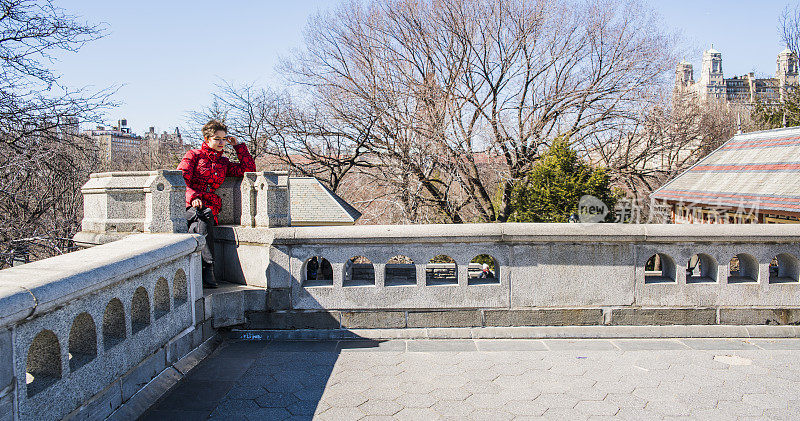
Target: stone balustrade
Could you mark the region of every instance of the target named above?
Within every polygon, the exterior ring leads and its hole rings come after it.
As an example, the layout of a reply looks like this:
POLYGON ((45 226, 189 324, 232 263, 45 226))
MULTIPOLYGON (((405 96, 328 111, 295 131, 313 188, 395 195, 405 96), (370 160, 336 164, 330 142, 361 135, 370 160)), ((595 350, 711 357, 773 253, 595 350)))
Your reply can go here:
POLYGON ((218 228, 218 260, 224 262, 223 277, 232 281, 268 288, 270 313, 252 316, 251 328, 319 327, 315 321, 324 320, 323 327, 415 327, 622 324, 783 324, 800 322, 800 286, 798 257, 800 253, 800 226, 774 225, 638 225, 609 224, 470 224, 448 225, 257 228, 230 226, 218 228), (479 278, 480 262, 490 262, 494 277, 479 278), (328 313, 324 318, 313 311, 328 313))
MULTIPOLYGON (((589 335, 649 335, 649 330, 628 331, 624 328, 645 325, 732 325, 739 330, 675 330, 652 327, 656 334, 800 336, 800 330, 790 326, 767 329, 762 325, 800 325, 800 225, 473 224, 449 225, 290 227, 288 179, 285 173, 246 173, 243 178, 229 178, 218 191, 223 201, 222 225, 215 229, 218 276, 241 286, 202 295, 199 250, 204 238, 185 233, 183 178, 176 171, 95 174, 84 188, 86 216, 77 239, 108 244, 0 271, 0 420, 136 418, 204 355, 218 338, 214 329, 288 331, 302 338, 307 329, 338 332, 340 337, 383 337, 382 329, 438 329, 441 335, 500 335, 491 329, 510 327, 583 327, 589 335)), ((573 335, 567 328, 544 335, 573 335)))
POLYGON ((0 420, 91 419, 103 419, 113 413, 120 419, 136 418, 152 403, 152 398, 142 397, 142 388, 160 376, 162 385, 176 382, 180 375, 173 366, 193 349, 210 339, 212 331, 203 314, 199 251, 204 239, 196 234, 140 234, 107 244, 0 271, 0 420))
MULTIPOLYGON (((114 241, 132 234, 143 233, 187 233, 185 214, 185 183, 180 170, 157 170, 151 171, 94 173, 82 188, 84 200, 84 215, 80 231, 74 237, 76 243, 89 246, 114 241)), ((288 183, 288 172, 250 172, 241 177, 228 177, 216 192, 226 204, 219 216, 220 223, 257 227, 289 226, 290 221, 288 183)))

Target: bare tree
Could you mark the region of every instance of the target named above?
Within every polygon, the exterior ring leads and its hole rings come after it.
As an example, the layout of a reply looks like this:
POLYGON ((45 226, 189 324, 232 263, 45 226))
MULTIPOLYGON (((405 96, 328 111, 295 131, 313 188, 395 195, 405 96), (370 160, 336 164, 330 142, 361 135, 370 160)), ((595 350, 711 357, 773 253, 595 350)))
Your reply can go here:
POLYGON ((787 5, 784 9, 779 20, 779 31, 782 41, 791 51, 796 52, 800 51, 800 6, 796 6, 793 8, 787 5))
POLYGON ((639 205, 647 206, 650 192, 692 165, 735 135, 738 130, 749 131, 759 129, 751 116, 750 108, 746 105, 717 100, 700 101, 695 94, 688 92, 678 92, 671 98, 662 98, 652 107, 644 111, 641 117, 614 129, 613 136, 596 137, 584 145, 588 147, 584 152, 593 164, 608 168, 614 184, 624 190, 629 198, 637 200, 639 205))
MULTIPOLYGON (((0 248, 9 249, 12 240, 25 237, 57 238, 71 236, 76 231, 81 215, 80 187, 88 178, 88 173, 97 167, 97 153, 94 145, 77 135, 77 121, 96 121, 99 110, 111 105, 109 100, 110 90, 95 92, 64 87, 59 82, 59 75, 49 67, 54 51, 75 51, 85 44, 102 36, 102 27, 83 23, 48 1, 22 0, 0 0, 0 140, 0 248)), ((49 245, 42 248, 56 253, 60 248, 55 240, 49 245)))
MULTIPOLYGON (((611 129, 638 117, 655 90, 660 89, 671 63, 672 42, 642 5, 634 1, 592 1, 452 0, 426 1, 381 0, 367 5, 352 0, 333 12, 319 14, 307 27, 305 48, 284 66, 294 83, 305 91, 296 102, 315 111, 313 121, 325 122, 325 126, 358 129, 359 136, 349 138, 379 170, 368 173, 394 193, 412 217, 417 207, 430 207, 440 222, 506 221, 511 212, 510 187, 537 161, 539 154, 555 137, 567 135, 577 144, 604 137, 611 129)), ((317 163, 324 154, 313 157, 317 163)))

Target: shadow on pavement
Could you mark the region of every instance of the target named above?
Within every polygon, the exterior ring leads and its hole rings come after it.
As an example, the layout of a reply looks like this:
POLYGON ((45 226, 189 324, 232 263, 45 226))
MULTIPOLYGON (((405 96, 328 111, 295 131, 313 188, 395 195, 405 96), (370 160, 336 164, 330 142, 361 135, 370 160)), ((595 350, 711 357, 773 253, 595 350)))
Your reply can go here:
POLYGON ((236 340, 223 343, 215 352, 199 364, 179 383, 144 414, 139 420, 203 420, 207 419, 252 420, 312 419, 315 413, 328 409, 320 406, 320 401, 341 350, 378 349, 382 341, 357 339, 338 341, 248 341, 236 340))

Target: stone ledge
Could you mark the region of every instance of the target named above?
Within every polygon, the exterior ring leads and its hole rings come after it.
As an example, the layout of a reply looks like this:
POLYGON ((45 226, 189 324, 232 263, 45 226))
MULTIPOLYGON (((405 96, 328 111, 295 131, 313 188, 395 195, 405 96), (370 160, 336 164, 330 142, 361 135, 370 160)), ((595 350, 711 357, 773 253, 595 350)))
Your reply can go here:
POLYGON ((603 324, 603 309, 548 309, 546 310, 484 310, 484 326, 565 326, 588 325, 598 325, 603 324))
POLYGON ((391 329, 309 329, 287 330, 231 329, 230 339, 261 340, 338 340, 361 339, 540 339, 582 339, 597 338, 601 339, 654 338, 800 338, 800 328, 793 326, 737 326, 715 325, 688 325, 684 326, 574 326, 552 327, 494 327, 472 328, 413 328, 391 329))
POLYGON ((785 308, 773 309, 758 309, 736 308, 720 308, 720 324, 733 325, 796 325, 800 324, 800 309, 785 308))
POLYGON ((407 316, 407 327, 412 328, 441 327, 478 327, 483 325, 481 310, 446 310, 444 311, 408 311, 407 316))
POLYGON ((341 313, 341 326, 346 329, 355 328, 406 328, 406 313, 403 311, 345 311, 341 313))
POLYGON ((634 308, 612 308, 611 325, 630 325, 634 326, 641 325, 715 325, 717 320, 716 309, 712 308, 699 309, 663 308, 652 309, 634 308))

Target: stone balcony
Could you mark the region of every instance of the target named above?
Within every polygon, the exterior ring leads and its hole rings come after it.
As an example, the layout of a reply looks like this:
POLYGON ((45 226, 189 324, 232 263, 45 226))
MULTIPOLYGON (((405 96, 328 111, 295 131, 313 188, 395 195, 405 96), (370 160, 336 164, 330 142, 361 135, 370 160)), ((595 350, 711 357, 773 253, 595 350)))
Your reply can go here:
POLYGON ((257 339, 518 338, 609 337, 799 337, 800 226, 752 225, 479 224, 452 225, 313 227, 290 227, 288 191, 291 187, 283 174, 249 173, 241 179, 229 179, 220 191, 225 208, 216 234, 219 276, 231 284, 214 291, 201 291, 198 248, 205 239, 184 233, 183 180, 172 171, 94 175, 84 189, 86 216, 78 241, 105 244, 0 272, 0 419, 136 418, 176 383, 224 337, 257 339), (478 277, 481 261, 491 264, 492 276, 478 277), (700 263, 686 271, 690 261, 700 263))

